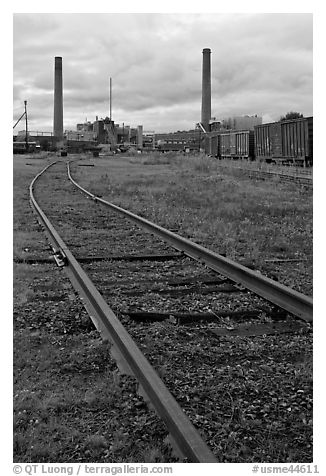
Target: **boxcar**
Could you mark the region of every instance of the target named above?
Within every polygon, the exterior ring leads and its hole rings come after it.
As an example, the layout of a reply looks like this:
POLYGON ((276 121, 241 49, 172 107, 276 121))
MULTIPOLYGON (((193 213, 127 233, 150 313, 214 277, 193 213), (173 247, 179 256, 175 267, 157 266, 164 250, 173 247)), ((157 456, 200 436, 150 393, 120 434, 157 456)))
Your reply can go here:
POLYGON ((283 121, 255 126, 255 153, 257 160, 264 161, 268 163, 277 163, 305 165, 312 165, 313 157, 312 147, 313 141, 313 117, 283 121))
POLYGON ((205 139, 203 144, 204 146, 205 153, 211 156, 218 157, 219 155, 219 135, 218 133, 214 131, 206 135, 205 139))
POLYGON ((253 160, 255 156, 254 141, 254 132, 246 130, 247 131, 229 131, 220 133, 219 138, 220 143, 219 145, 221 158, 244 159, 248 159, 253 160))

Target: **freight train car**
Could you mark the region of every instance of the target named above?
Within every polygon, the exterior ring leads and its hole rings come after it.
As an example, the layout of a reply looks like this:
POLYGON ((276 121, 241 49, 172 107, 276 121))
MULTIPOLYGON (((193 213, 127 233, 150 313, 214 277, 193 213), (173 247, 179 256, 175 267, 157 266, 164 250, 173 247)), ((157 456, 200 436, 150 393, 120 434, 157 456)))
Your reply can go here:
POLYGON ((255 126, 255 153, 257 160, 264 161, 268 163, 277 163, 303 165, 310 166, 313 162, 313 118, 309 117, 266 124, 255 126))
POLYGON ((247 130, 245 131, 231 131, 221 132, 219 135, 219 154, 220 158, 247 159, 254 160, 255 156, 254 141, 254 132, 247 130))
POLYGON ((211 132, 207 134, 201 139, 200 147, 204 149, 206 154, 210 155, 211 156, 218 157, 219 153, 219 137, 217 132, 211 132))
POLYGON ((219 138, 217 134, 215 134, 210 137, 210 150, 209 154, 218 158, 220 149, 219 146, 219 138))

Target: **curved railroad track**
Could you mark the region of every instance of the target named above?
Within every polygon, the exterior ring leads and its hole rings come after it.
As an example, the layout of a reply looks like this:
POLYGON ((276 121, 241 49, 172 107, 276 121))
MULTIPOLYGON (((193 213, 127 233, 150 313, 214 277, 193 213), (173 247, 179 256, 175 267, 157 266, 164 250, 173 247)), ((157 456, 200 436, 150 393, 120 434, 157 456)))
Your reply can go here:
MULTIPOLYGON (((226 420, 229 427, 239 425, 239 409, 234 402, 234 395, 229 391, 226 402, 216 404, 216 398, 221 396, 217 379, 230 371, 227 360, 227 339, 247 339, 254 336, 262 340, 268 335, 281 340, 289 333, 298 334, 304 340, 311 330, 309 324, 312 320, 312 299, 305 296, 248 268, 216 254, 145 219, 109 203, 80 186, 75 180, 68 164, 68 182, 65 163, 52 164, 35 177, 30 187, 31 203, 44 227, 51 243, 57 264, 63 267, 83 299, 84 304, 101 335, 112 342, 118 363, 123 370, 136 376, 147 398, 168 427, 173 443, 182 455, 190 461, 203 462, 215 462, 221 460, 219 441, 224 436, 221 430, 221 421, 226 420), (216 361, 211 356, 205 349, 214 349, 216 361), (204 436, 205 443, 198 433, 198 428, 204 436)), ((230 376, 241 380, 240 395, 255 393, 252 387, 254 355, 245 356, 238 342, 235 374, 230 376)))

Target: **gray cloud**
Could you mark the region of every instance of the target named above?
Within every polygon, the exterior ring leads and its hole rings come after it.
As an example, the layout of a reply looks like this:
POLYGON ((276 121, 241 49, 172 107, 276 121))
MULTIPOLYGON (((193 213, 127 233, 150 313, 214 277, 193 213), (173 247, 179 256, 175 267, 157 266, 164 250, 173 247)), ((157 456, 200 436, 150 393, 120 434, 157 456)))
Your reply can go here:
POLYGON ((113 77, 113 119, 133 125, 144 124, 144 128, 162 131, 192 128, 200 118, 201 100, 201 71, 202 49, 207 47, 212 49, 212 116, 222 117, 234 114, 263 114, 266 118, 274 120, 289 110, 297 110, 306 115, 312 114, 312 14, 173 14, 15 14, 14 19, 14 112, 27 99, 33 128, 52 128, 54 56, 63 56, 65 128, 72 128, 86 116, 92 121, 96 115, 105 116, 109 112, 109 77, 113 77))

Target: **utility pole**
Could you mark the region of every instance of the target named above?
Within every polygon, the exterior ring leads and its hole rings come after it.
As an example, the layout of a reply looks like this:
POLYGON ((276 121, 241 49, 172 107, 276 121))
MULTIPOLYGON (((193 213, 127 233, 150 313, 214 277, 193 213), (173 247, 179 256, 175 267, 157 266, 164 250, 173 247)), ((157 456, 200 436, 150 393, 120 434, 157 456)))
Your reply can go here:
POLYGON ((25 113, 25 122, 26 126, 25 127, 26 131, 25 139, 26 147, 26 151, 27 153, 29 148, 28 141, 28 125, 27 108, 27 102, 25 99, 24 103, 25 109, 24 115, 25 113))

